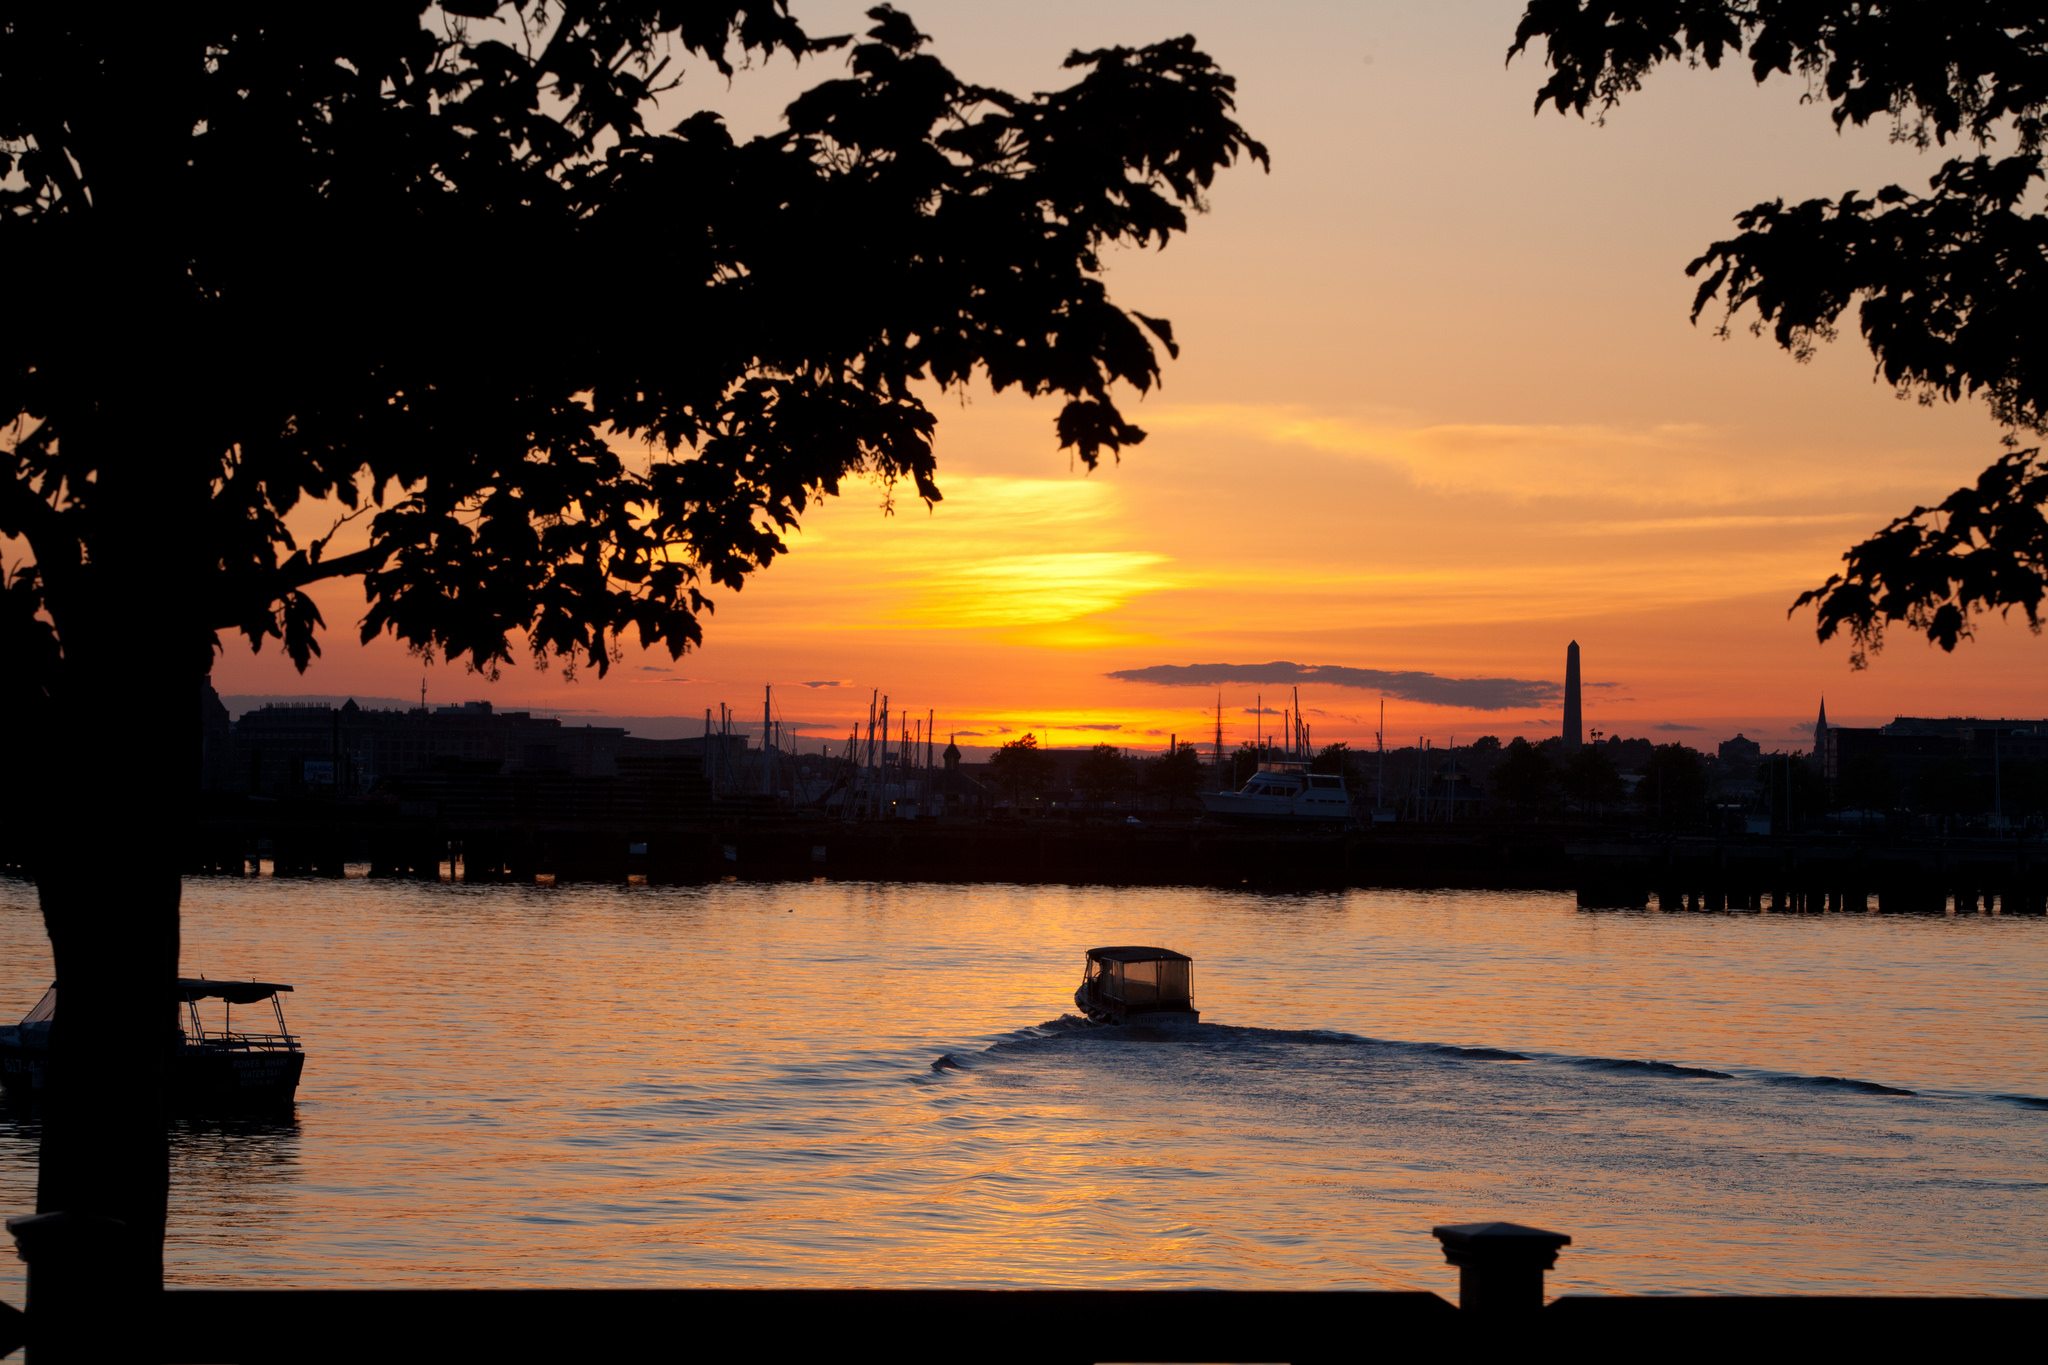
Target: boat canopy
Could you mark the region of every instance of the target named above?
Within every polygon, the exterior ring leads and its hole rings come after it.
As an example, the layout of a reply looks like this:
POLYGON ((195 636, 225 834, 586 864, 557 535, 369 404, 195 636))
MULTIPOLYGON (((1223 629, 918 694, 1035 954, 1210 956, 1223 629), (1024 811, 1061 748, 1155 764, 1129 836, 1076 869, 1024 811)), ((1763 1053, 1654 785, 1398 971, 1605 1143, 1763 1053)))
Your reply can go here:
POLYGON ((216 980, 201 978, 179 978, 177 984, 180 997, 190 1000, 220 998, 231 1004, 252 1004, 271 997, 280 992, 291 992, 294 988, 290 984, 248 981, 216 980))
POLYGON ((1151 961, 1169 961, 1192 962, 1188 956, 1165 948, 1141 946, 1112 946, 1089 949, 1086 957, 1097 960, 1124 963, 1151 961))
MULTIPOLYGON (((180 1000, 191 1002, 208 998, 221 998, 229 1004, 253 1004, 293 990, 290 984, 248 981, 218 980, 182 977, 177 979, 177 995, 180 1000)), ((20 1022, 22 1026, 47 1025, 55 1021, 59 988, 53 983, 40 1000, 20 1022)))
POLYGON ((1120 1002, 1128 1009, 1147 1010, 1190 1008, 1192 958, 1169 949, 1144 946, 1114 946, 1089 949, 1083 987, 1101 997, 1120 1002))

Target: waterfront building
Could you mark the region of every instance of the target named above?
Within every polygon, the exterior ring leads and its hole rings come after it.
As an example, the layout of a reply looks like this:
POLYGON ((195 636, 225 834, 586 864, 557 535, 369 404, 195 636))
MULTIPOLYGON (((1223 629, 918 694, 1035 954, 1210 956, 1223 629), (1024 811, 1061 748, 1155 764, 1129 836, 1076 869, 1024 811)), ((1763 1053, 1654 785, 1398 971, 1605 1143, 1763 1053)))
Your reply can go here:
POLYGON ((1886 793, 1907 809, 1919 808, 1922 785, 1940 770, 1961 771, 1996 790, 1998 778, 2010 764, 2048 762, 2048 720, 2014 719, 1898 717, 1883 727, 1816 726, 1816 758, 1832 799, 1863 802, 1886 793))
POLYGON ((1738 733, 1735 737, 1720 743, 1717 751, 1720 762, 1732 774, 1747 777, 1761 759, 1762 751, 1760 743, 1738 733))
POLYGON ((980 813, 987 805, 984 785, 968 776, 962 769, 962 756, 953 735, 949 735, 949 742, 942 756, 943 768, 933 776, 931 798, 933 813, 939 815, 980 813))
POLYGON ((365 795, 382 780, 450 765, 496 772, 558 772, 577 777, 615 776, 620 753, 669 742, 643 741, 631 745, 623 727, 565 726, 559 719, 518 711, 497 711, 487 702, 400 711, 364 709, 351 700, 342 706, 271 704, 246 713, 231 726, 231 753, 221 788, 254 796, 365 795))
POLYGON ((1959 717, 1940 719, 1901 716, 1881 728, 1884 734, 1896 736, 1939 736, 1957 739, 1972 731, 2018 733, 2048 730, 2048 720, 1959 717))

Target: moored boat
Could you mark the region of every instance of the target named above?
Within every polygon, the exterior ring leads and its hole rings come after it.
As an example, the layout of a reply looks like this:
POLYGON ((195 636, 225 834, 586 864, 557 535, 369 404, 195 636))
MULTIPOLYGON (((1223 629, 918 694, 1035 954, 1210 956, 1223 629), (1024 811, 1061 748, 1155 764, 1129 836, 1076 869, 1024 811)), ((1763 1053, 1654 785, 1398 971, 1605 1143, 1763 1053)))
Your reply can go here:
POLYGON ((1191 958, 1167 948, 1141 946, 1111 946, 1087 950, 1083 979, 1074 996, 1076 1005, 1088 1019, 1100 1023, 1166 1025, 1192 1024, 1200 1021, 1191 999, 1191 958))
MULTIPOLYGON (((174 1110, 280 1108, 291 1106, 306 1058, 298 1038, 285 1025, 279 995, 294 988, 282 983, 201 979, 179 978, 175 988, 180 1007, 180 1030, 169 1068, 170 1098, 174 1110), (235 1028, 232 1011, 237 1006, 260 1006, 267 1003, 276 1025, 273 1033, 259 1014, 258 1028, 235 1028), (219 1001, 219 1028, 208 1028, 206 1017, 219 1001)), ((53 984, 19 1024, 0 1028, 0 1083, 10 1100, 32 1100, 46 1087, 50 1065, 50 1030, 57 1017, 58 986, 53 984)))
POLYGON ((1311 773, 1306 762, 1285 761, 1261 763, 1248 782, 1236 792, 1202 793, 1201 798, 1206 813, 1226 822, 1313 825, 1344 824, 1352 819, 1351 801, 1342 775, 1311 773))

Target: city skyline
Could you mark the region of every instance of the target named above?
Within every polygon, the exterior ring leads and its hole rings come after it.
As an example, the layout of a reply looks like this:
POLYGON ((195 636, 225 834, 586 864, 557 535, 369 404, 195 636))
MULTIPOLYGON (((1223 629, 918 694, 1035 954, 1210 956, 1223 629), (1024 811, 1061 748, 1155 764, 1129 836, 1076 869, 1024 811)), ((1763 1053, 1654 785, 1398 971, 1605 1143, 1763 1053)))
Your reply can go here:
MULTIPOLYGON (((632 714, 562 708, 506 706, 488 696, 406 698, 355 693, 284 692, 216 694, 233 720, 268 706, 340 708, 349 701, 366 710, 456 712, 484 703, 494 710, 517 711, 569 725, 615 726, 647 739, 694 738, 705 732, 702 714, 632 714)), ((1213 747, 1216 711, 1208 711, 1206 725, 1157 735, 1127 734, 1114 724, 1082 722, 1064 729, 1064 739, 1046 738, 1055 727, 1010 728, 997 733, 961 728, 947 716, 931 716, 931 736, 956 742, 972 761, 1011 739, 1030 735, 1055 748, 1087 747, 1103 742, 1138 753, 1164 751, 1170 739, 1195 744, 1205 755, 1213 747)), ((1769 752, 1809 752, 1817 726, 1812 717, 1789 724, 1789 738, 1778 738, 1770 726, 1733 727, 1724 732, 1668 722, 1627 733, 1587 722, 1585 739, 1648 739, 1656 743, 1678 743, 1709 754, 1731 737, 1761 741, 1769 752)), ((783 751, 810 753, 833 748, 866 719, 807 719, 790 713, 777 703, 774 718, 783 751)), ((1226 751, 1262 738, 1275 743, 1288 708, 1265 705, 1223 708, 1226 751)), ((1486 735, 1504 739, 1498 727, 1406 736, 1390 728, 1385 739, 1388 751, 1410 748, 1425 739, 1435 748, 1466 745, 1486 735)), ((713 706, 710 727, 758 743, 761 711, 735 708, 725 717, 713 706)), ((1908 714, 1897 710, 1879 715, 1837 716, 1830 728, 1878 728, 1908 714)), ((899 706, 892 710, 892 726, 908 717, 922 745, 928 712, 899 706)), ((1302 710, 1312 727, 1328 723, 1330 711, 1305 705, 1302 710)), ((1316 732, 1312 747, 1351 740, 1316 732)), ((1966 713, 1938 708, 1929 715, 1954 719, 1966 713)), ((1982 716, 1985 720, 2031 720, 2021 715, 1982 716)), ((1535 742, 1564 736, 1536 733, 1525 736, 1535 742)), ((1371 734, 1353 750, 1371 750, 1371 734)), ((1816 711, 1825 720, 1824 700, 1816 711)))

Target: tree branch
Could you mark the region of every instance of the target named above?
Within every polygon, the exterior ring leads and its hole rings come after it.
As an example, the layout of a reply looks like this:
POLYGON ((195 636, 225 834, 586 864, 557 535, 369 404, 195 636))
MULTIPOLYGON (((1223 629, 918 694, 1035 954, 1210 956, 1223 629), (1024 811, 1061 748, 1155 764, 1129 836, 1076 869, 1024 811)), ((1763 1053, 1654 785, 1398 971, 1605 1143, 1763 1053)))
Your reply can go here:
POLYGON ((392 551, 390 547, 373 545, 332 559, 295 559, 280 567, 275 576, 280 592, 301 588, 317 581, 366 573, 380 567, 390 558, 392 551))

